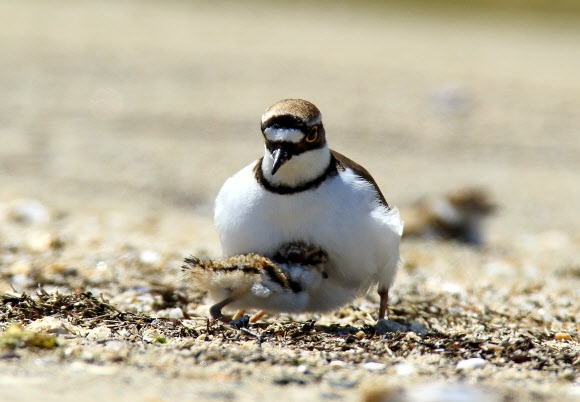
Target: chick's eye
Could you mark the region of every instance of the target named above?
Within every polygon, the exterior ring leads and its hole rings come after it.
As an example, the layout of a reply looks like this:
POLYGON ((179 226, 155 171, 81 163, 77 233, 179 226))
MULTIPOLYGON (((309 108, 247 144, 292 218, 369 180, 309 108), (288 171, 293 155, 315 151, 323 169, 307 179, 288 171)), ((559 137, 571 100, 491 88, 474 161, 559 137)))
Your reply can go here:
POLYGON ((317 138, 318 134, 318 128, 317 126, 313 126, 306 138, 305 139, 306 142, 310 143, 314 142, 317 138))

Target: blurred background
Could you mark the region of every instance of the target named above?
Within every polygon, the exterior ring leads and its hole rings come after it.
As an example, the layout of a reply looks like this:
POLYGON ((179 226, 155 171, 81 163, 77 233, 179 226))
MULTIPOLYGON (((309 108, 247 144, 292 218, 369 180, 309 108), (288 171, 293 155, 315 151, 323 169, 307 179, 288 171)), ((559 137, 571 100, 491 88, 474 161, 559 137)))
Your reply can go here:
POLYGON ((292 97, 306 98, 321 108, 330 145, 370 169, 391 204, 403 205, 423 196, 466 186, 480 186, 488 190, 500 209, 489 225, 491 240, 498 242, 521 234, 557 231, 578 237, 580 196, 580 1, 503 1, 447 2, 353 2, 67 1, 0 1, 0 202, 32 197, 66 215, 108 214, 134 223, 135 233, 144 230, 140 222, 155 222, 155 232, 180 245, 206 244, 212 251, 220 249, 211 225, 213 200, 225 179, 264 153, 259 125, 261 113, 276 100, 292 97))

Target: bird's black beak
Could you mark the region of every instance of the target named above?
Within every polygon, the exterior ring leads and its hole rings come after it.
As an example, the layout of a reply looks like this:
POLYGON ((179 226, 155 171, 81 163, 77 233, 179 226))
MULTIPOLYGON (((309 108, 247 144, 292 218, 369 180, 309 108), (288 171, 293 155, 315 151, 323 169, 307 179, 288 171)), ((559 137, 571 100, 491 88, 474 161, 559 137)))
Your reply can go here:
POLYGON ((276 173, 282 165, 286 163, 291 158, 291 154, 286 150, 282 148, 276 148, 272 153, 273 160, 272 175, 275 175, 276 173))

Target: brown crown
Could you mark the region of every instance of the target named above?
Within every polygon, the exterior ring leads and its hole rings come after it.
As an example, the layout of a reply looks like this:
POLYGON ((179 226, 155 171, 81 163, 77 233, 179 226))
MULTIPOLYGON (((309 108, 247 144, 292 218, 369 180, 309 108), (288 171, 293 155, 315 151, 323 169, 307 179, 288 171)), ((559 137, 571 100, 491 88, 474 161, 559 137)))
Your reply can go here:
POLYGON ((294 116, 303 121, 306 125, 310 126, 320 122, 321 120, 321 114, 318 108, 310 102, 300 99, 286 99, 278 102, 268 108, 264 113, 262 117, 262 124, 275 117, 287 115, 294 116))

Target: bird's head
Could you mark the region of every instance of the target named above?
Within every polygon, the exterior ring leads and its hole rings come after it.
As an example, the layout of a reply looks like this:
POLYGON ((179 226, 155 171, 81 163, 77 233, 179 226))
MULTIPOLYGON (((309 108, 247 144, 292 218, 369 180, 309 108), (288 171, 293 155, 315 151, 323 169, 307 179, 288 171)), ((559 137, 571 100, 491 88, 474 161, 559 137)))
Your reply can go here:
MULTIPOLYGON (((297 176, 310 176, 307 171, 312 163, 312 158, 320 158, 325 155, 329 155, 320 111, 315 105, 307 101, 299 99, 288 99, 277 102, 267 109, 262 117, 261 128, 265 141, 265 160, 271 160, 271 164, 266 166, 267 173, 274 176, 283 172, 297 176), (321 150, 322 155, 310 152, 321 150), (295 160, 294 164, 289 162, 295 160)), ((319 166, 311 166, 315 171, 311 174, 318 174, 319 166)), ((329 161, 323 161, 326 167, 329 161)))

